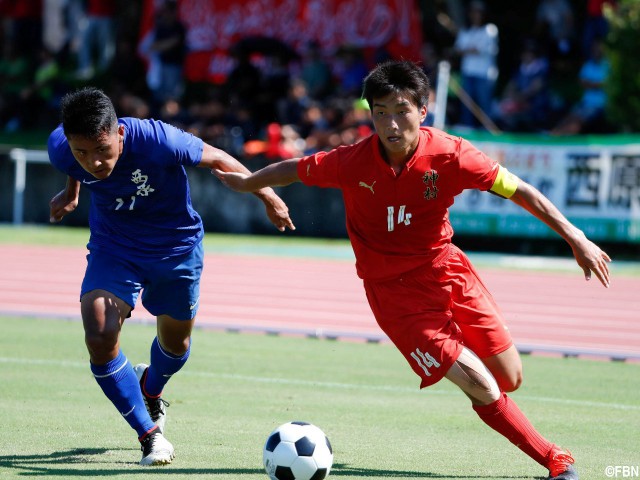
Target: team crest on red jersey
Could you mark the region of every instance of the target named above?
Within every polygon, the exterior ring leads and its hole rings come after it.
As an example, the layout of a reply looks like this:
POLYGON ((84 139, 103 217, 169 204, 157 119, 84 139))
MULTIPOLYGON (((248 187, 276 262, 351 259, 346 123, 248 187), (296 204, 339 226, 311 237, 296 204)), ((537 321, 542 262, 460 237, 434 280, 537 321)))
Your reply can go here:
POLYGON ((429 200, 437 198, 438 190, 436 183, 439 177, 439 176, 436 170, 431 170, 426 172, 423 176, 423 181, 427 187, 424 193, 424 199, 429 200))

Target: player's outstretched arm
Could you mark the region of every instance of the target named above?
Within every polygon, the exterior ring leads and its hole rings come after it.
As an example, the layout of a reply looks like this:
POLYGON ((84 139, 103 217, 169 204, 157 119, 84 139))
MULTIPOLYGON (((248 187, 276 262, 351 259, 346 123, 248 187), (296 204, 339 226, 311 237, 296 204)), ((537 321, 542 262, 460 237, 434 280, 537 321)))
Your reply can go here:
POLYGON ((300 180, 297 173, 297 165, 300 159, 296 158, 274 163, 251 174, 234 173, 224 172, 218 169, 211 171, 228 187, 239 192, 254 192, 262 188, 272 186, 285 186, 300 180))
MULTIPOLYGON (((289 209, 285 203, 268 185, 263 188, 259 188, 251 191, 262 200, 265 206, 267 215, 270 220, 281 232, 288 228, 295 231, 295 227, 289 215, 289 209)), ((201 160, 197 166, 210 169, 213 171, 218 171, 242 175, 250 175, 251 173, 247 168, 232 156, 223 151, 205 143, 201 160)))
POLYGON ((66 187, 52 198, 49 203, 50 209, 50 223, 56 223, 62 220, 63 217, 75 210, 78 204, 80 188, 80 182, 70 177, 67 177, 66 187))
POLYGON ((569 222, 563 214, 540 192, 529 184, 519 179, 517 189, 510 199, 546 224, 567 241, 571 247, 575 258, 579 266, 583 269, 586 280, 590 280, 593 272, 604 286, 608 288, 610 281, 610 275, 608 264, 611 260, 607 253, 602 250, 594 243, 587 239, 583 232, 569 222))

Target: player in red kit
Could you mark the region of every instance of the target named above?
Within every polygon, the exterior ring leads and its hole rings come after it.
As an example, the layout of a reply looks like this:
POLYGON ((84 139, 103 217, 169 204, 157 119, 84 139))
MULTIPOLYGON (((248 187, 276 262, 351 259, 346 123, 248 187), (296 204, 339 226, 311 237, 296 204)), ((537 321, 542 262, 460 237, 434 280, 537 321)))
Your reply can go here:
POLYGON ((240 173, 213 171, 228 186, 236 191, 251 192, 267 186, 281 186, 300 181, 307 185, 342 189, 345 206, 348 232, 355 255, 357 272, 363 282, 369 304, 379 325, 402 353, 421 380, 421 387, 432 385, 444 377, 459 386, 470 399, 474 410, 483 421, 548 470, 551 480, 578 480, 571 454, 544 438, 533 426, 506 393, 516 390, 522 381, 521 361, 498 307, 464 253, 451 243, 452 230, 447 209, 464 189, 477 189, 490 192, 512 200, 552 228, 568 242, 587 279, 594 273, 605 287, 609 285, 608 255, 571 224, 546 197, 471 145, 468 141, 436 129, 421 127, 427 113, 429 81, 418 65, 405 61, 391 61, 379 65, 365 78, 363 96, 370 104, 375 134, 357 144, 273 164, 248 176, 240 173))

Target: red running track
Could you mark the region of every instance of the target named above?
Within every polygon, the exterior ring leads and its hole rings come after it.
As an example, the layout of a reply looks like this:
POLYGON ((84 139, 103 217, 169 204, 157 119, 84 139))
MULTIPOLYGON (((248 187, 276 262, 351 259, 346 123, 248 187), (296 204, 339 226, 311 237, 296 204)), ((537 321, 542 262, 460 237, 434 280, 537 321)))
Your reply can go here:
MULTIPOLYGON (((208 254, 205 258, 198 323, 202 327, 230 330, 271 332, 310 335, 329 338, 348 338, 372 341, 387 341, 372 317, 352 261, 260 256, 208 254)), ((640 277, 614 277, 610 288, 605 290, 596 279, 586 283, 578 266, 574 272, 557 274, 480 268, 480 274, 502 308, 518 349, 525 352, 549 352, 566 355, 607 357, 617 359, 640 360, 640 277)), ((79 287, 84 273, 86 249, 80 248, 3 245, 0 249, 0 315, 79 318, 79 287)), ((133 321, 153 321, 152 317, 139 303, 132 315, 133 321)))

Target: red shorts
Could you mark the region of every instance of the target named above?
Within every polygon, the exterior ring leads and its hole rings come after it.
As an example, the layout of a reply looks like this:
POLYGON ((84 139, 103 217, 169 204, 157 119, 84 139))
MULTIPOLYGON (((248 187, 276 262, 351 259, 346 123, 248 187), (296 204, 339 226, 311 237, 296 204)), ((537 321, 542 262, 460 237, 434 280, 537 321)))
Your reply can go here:
POLYGON ((466 255, 452 244, 449 251, 431 267, 414 271, 395 279, 378 282, 364 280, 364 286, 369 303, 378 324, 405 357, 415 372, 421 379, 421 388, 434 384, 442 378, 456 360, 465 345, 482 359, 502 352, 512 345, 512 340, 497 304, 482 282, 466 255))

